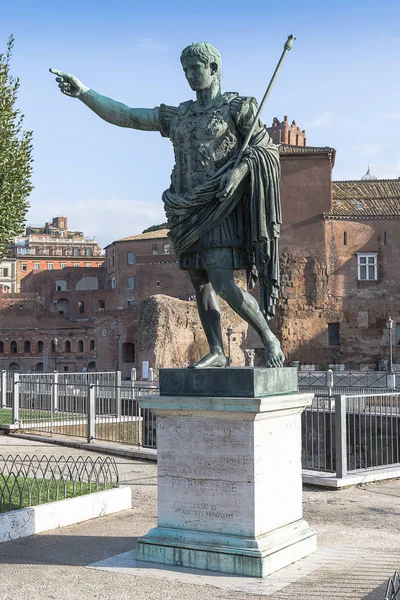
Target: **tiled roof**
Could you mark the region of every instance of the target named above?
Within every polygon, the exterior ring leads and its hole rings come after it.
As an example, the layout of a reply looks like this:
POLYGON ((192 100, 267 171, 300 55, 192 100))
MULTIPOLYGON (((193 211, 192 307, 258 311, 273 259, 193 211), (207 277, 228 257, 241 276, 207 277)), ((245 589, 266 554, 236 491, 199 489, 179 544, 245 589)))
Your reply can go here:
POLYGON ((328 147, 299 146, 295 145, 283 144, 279 144, 279 152, 283 154, 290 154, 325 153, 336 153, 335 149, 328 147))
POLYGON ((335 162, 336 150, 330 147, 324 147, 302 146, 283 144, 279 144, 279 153, 282 155, 303 155, 328 154, 329 160, 333 166, 335 162))
POLYGON ((160 229, 162 230, 158 230, 144 233, 130 236, 116 240, 119 241, 143 240, 149 239, 153 239, 166 238, 168 235, 169 229, 160 229))
POLYGON ((396 217, 400 216, 400 179, 391 179, 389 180, 370 180, 338 181, 332 182, 332 212, 325 217, 396 217))

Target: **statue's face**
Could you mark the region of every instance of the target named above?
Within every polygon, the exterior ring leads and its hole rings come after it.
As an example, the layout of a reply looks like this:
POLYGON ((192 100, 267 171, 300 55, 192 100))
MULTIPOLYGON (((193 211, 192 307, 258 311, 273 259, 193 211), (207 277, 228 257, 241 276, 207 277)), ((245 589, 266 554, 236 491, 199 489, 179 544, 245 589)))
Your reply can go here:
POLYGON ((216 71, 214 63, 210 63, 207 65, 196 57, 187 60, 183 67, 186 78, 192 90, 197 91, 210 88, 216 76, 216 71))

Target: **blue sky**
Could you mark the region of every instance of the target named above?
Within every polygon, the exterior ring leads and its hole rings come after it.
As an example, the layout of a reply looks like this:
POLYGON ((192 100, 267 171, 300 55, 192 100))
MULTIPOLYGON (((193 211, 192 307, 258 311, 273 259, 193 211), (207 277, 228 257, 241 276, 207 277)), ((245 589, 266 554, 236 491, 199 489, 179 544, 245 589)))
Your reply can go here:
POLYGON ((271 124, 273 117, 294 119, 307 133, 308 145, 330 145, 338 150, 333 179, 357 179, 363 175, 370 163, 372 172, 381 178, 400 178, 400 61, 400 2, 362 0, 326 2, 309 0, 277 2, 254 0, 250 4, 239 0, 190 2, 153 0, 148 3, 120 0, 106 1, 12 0, 1 7, 0 48, 4 49, 10 32, 16 37, 11 71, 22 80, 18 104, 25 116, 25 127, 34 130, 34 189, 27 223, 39 224, 57 215, 68 215, 70 226, 97 238, 102 246, 116 239, 141 232, 145 227, 164 220, 161 193, 168 185, 173 162, 172 144, 157 133, 120 129, 104 122, 77 100, 63 96, 48 69, 52 67, 72 73, 95 90, 132 106, 153 108, 162 102, 173 105, 193 97, 183 75, 179 60, 181 50, 192 41, 209 41, 221 51, 223 65, 222 89, 261 99, 289 33, 298 37, 287 58, 263 114, 264 123, 271 124))

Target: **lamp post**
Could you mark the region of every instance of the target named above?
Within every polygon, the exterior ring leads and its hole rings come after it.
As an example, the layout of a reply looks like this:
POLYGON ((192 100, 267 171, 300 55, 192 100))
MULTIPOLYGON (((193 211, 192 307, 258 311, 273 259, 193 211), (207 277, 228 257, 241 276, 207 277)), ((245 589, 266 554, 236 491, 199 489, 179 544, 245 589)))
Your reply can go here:
POLYGON ((393 371, 393 321, 390 315, 386 323, 386 327, 388 328, 389 340, 389 355, 388 370, 387 383, 387 387, 392 389, 395 388, 395 374, 393 371))
POLYGON ((228 367, 231 366, 231 337, 234 332, 233 331, 230 325, 229 325, 226 330, 227 337, 228 341, 228 350, 227 365, 228 367))
POLYGON ((59 341, 57 337, 55 337, 53 341, 54 345, 54 350, 55 354, 54 355, 54 360, 55 370, 57 373, 57 353, 58 341, 59 341))
POLYGON ((122 334, 118 333, 116 335, 116 371, 120 370, 119 369, 119 342, 122 334))

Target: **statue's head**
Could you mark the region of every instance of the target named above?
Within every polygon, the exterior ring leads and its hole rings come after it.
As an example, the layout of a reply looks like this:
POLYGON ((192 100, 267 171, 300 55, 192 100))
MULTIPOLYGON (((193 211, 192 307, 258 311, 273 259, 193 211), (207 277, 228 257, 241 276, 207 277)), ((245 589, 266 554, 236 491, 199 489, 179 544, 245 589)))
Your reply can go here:
POLYGON ((196 91, 210 87, 214 81, 220 84, 221 74, 221 57, 217 49, 207 42, 198 42, 190 45, 183 50, 180 59, 187 79, 192 89, 196 91))

